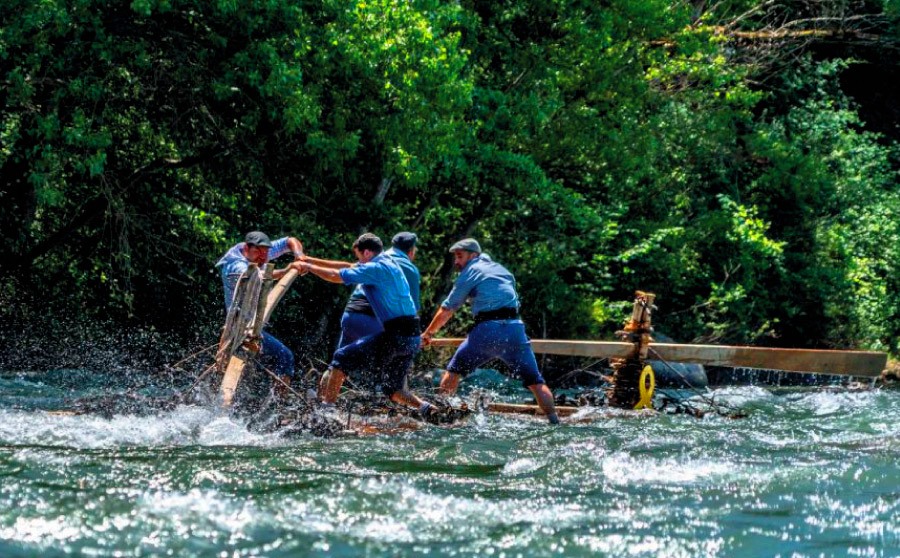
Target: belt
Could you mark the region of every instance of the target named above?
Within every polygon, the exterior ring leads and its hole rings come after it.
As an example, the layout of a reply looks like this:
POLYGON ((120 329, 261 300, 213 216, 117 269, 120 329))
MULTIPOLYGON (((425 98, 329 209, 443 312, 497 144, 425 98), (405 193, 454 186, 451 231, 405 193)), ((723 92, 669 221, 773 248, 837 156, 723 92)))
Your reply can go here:
POLYGON ((409 337, 418 336, 421 332, 419 318, 416 316, 402 316, 385 321, 383 325, 385 332, 396 335, 409 337))
POLYGON ((519 319, 518 309, 513 307, 506 307, 499 309, 481 312, 477 313, 474 317, 476 324, 477 324, 487 321, 498 320, 519 319))

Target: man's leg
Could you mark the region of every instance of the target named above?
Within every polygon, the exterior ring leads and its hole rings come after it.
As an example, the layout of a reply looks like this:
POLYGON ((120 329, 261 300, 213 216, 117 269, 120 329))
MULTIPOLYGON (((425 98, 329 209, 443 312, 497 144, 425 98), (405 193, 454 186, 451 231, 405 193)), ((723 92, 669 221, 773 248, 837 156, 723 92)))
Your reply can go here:
POLYGON ((361 313, 355 312, 344 312, 341 321, 341 335, 338 344, 338 348, 342 348, 353 343, 361 338, 378 333, 384 330, 381 323, 376 317, 361 313))
POLYGON ((442 375, 437 393, 444 396, 450 396, 455 394, 461 379, 461 375, 445 370, 442 375))
POLYGON ((500 357, 511 369, 514 375, 522 380, 523 385, 532 392, 539 406, 546 416, 551 424, 558 424, 559 420, 555 407, 554 398, 539 370, 533 350, 524 330, 524 325, 520 323, 512 323, 503 325, 503 333, 502 337, 507 343, 500 357))
POLYGON ((548 421, 552 424, 559 424, 559 419, 555 407, 555 402, 554 397, 551 391, 544 383, 527 386, 528 388, 534 395, 540 408, 548 418, 548 421))
POLYGON ((260 359, 264 366, 271 367, 279 380, 273 380, 272 383, 276 394, 280 397, 285 397, 288 391, 284 384, 289 386, 294 372, 294 356, 291 350, 289 349, 275 337, 265 332, 262 332, 262 349, 260 359))
POLYGON ((378 341, 381 333, 364 337, 346 346, 339 348, 334 354, 328 370, 324 373, 319 385, 318 397, 320 401, 326 404, 334 404, 339 396, 341 386, 347 377, 345 370, 350 374, 358 374, 360 370, 365 370, 378 346, 378 341))
POLYGON ((412 392, 407 389, 403 389, 393 392, 390 396, 390 400, 399 404, 418 409, 422 408, 424 402, 412 392))
POLYGON ((418 335, 414 336, 395 336, 386 332, 382 338, 382 343, 379 348, 376 366, 382 370, 382 387, 385 393, 393 402, 419 410, 424 415, 428 414, 431 404, 421 399, 408 388, 408 376, 413 364, 414 359, 419 350, 420 339, 418 335))
POLYGON ((332 404, 336 402, 339 393, 346 376, 341 370, 334 368, 329 368, 323 375, 319 383, 318 394, 319 398, 323 403, 332 404))
POLYGON ((451 396, 455 393, 463 376, 467 375, 486 362, 497 356, 491 341, 494 328, 492 322, 485 322, 474 327, 457 350, 442 375, 438 390, 438 395, 451 396))

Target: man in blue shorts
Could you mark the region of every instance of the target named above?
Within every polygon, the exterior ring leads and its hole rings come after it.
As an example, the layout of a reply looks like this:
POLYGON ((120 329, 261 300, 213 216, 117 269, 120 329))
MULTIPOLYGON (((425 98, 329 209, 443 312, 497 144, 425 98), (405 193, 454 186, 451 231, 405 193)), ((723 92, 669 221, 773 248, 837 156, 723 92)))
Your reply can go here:
MULTIPOLYGON (((348 301, 341 319, 341 334, 338 344, 338 348, 348 345, 363 337, 377 333, 383 330, 381 323, 375 315, 374 311, 365 294, 362 285, 357 285, 348 301)), ((392 238, 392 247, 383 253, 389 257, 397 263, 406 278, 417 314, 420 308, 420 273, 414 262, 417 252, 417 238, 415 234, 410 232, 399 232, 392 238)))
POLYGON ((441 305, 431 322, 421 336, 423 345, 428 345, 434 336, 466 301, 470 299, 476 323, 455 353, 441 379, 439 392, 447 396, 455 393, 461 378, 492 359, 501 359, 534 395, 540 407, 552 424, 558 424, 553 395, 541 375, 529 340, 525 333, 524 324, 518 314, 519 303, 513 275, 505 268, 481 252, 481 247, 476 240, 467 237, 449 248, 454 257, 454 265, 460 274, 447 298, 441 305))
MULTIPOLYGON (((267 235, 259 231, 252 231, 246 235, 244 241, 233 246, 226 253, 215 265, 220 268, 221 279, 223 284, 226 312, 230 309, 238 280, 252 263, 261 266, 284 255, 292 254, 296 261, 304 255, 302 243, 295 237, 284 237, 272 242, 267 235)), ((263 330, 260 354, 260 360, 263 364, 271 367, 276 375, 288 385, 294 373, 294 355, 283 343, 263 330)), ((273 278, 279 280, 290 267, 298 264, 292 264, 286 268, 273 271, 273 278)))
POLYGON ((352 248, 358 261, 357 265, 304 257, 299 265, 300 272, 310 272, 324 280, 332 283, 361 285, 368 301, 383 328, 380 332, 363 337, 338 349, 320 383, 318 392, 320 400, 327 406, 335 403, 345 378, 350 375, 373 371, 379 374, 382 392, 393 401, 419 410, 423 415, 427 415, 431 405, 421 400, 407 388, 406 379, 413 360, 418 351, 420 327, 415 307, 406 278, 397 263, 383 252, 383 244, 377 236, 367 232, 358 238, 352 248))

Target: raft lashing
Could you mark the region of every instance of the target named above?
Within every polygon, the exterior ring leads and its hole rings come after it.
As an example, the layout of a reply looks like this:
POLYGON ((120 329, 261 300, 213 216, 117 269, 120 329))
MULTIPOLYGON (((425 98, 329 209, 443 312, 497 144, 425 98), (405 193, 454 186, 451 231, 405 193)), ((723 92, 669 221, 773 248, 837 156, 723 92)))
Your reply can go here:
POLYGON ((628 358, 617 358, 610 360, 613 373, 611 384, 607 391, 607 398, 609 405, 617 408, 636 409, 652 408, 652 402, 655 386, 655 376, 652 366, 646 364, 652 330, 651 317, 655 295, 638 291, 636 295, 631 318, 622 330, 616 333, 622 340, 634 344, 634 355, 628 358))

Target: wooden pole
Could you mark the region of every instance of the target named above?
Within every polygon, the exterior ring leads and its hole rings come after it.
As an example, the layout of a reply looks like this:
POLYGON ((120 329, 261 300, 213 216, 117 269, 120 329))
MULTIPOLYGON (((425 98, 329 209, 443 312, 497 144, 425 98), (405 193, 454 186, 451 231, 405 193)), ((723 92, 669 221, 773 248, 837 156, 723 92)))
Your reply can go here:
MULTIPOLYGON (((488 403, 488 410, 491 412, 509 414, 521 414, 541 416, 545 414, 538 405, 524 404, 518 404, 496 403, 488 403)), ((562 417, 570 416, 579 410, 579 407, 567 406, 556 406, 555 409, 558 415, 562 417)))
POLYGON ((271 290, 266 298, 266 305, 262 321, 267 324, 271 315, 275 308, 289 288, 293 282, 299 275, 298 271, 292 268, 286 272, 286 273, 271 290))
MULTIPOLYGON (((878 378, 887 363, 887 353, 864 351, 767 348, 762 347, 650 343, 648 347, 648 358, 674 362, 695 363, 709 365, 781 370, 787 372, 828 374, 878 378)), ((535 353, 592 358, 627 358, 634 355, 634 344, 622 342, 532 339, 531 344, 535 353)), ((430 347, 456 347, 465 339, 459 338, 434 338, 430 347)))

